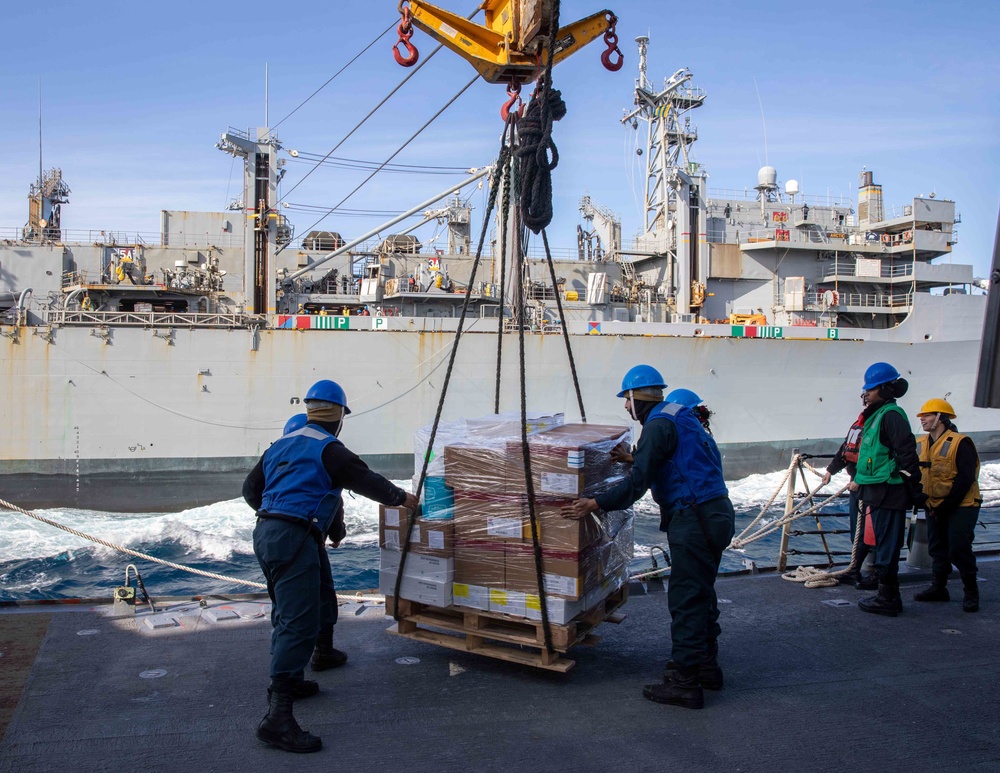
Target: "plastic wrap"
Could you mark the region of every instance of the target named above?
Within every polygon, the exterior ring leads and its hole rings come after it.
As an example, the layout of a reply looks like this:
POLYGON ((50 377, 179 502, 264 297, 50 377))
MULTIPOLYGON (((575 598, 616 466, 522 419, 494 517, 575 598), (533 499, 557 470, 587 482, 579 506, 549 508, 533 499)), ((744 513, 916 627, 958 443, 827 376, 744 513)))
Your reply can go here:
MULTIPOLYGON (((592 514, 581 520, 563 518, 561 508, 581 497, 591 497, 623 480, 630 468, 613 462, 609 453, 617 445, 630 441, 629 428, 620 425, 563 424, 561 414, 531 414, 528 424, 528 443, 533 489, 531 500, 525 474, 519 414, 502 414, 440 425, 430 456, 420 515, 415 523, 401 583, 400 597, 436 606, 454 606, 536 620, 542 619, 530 513, 534 510, 542 556, 542 574, 550 623, 563 624, 600 603, 624 584, 633 551, 633 518, 631 510, 592 514)), ((406 537, 406 512, 398 508, 382 508, 380 515, 381 590, 391 596, 394 590, 401 549, 406 537)), ((414 443, 417 482, 428 446, 429 427, 417 431, 414 443)))

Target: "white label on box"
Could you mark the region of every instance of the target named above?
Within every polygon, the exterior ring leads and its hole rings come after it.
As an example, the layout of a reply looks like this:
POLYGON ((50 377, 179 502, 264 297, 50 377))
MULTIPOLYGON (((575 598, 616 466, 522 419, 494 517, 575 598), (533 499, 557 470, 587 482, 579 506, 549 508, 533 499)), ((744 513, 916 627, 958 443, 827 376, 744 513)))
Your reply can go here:
POLYGON ((542 473, 541 478, 541 490, 546 493, 565 494, 577 496, 579 493, 579 480, 578 476, 574 474, 542 473))
POLYGON ((578 595, 579 578, 545 573, 544 576, 544 584, 546 592, 567 596, 574 596, 578 595))
POLYGON ((414 524, 410 540, 412 544, 419 544, 421 540, 420 539, 420 525, 414 524))
POLYGON ((445 536, 443 532, 431 530, 427 532, 428 549, 444 550, 445 546, 445 536))
POLYGON ((585 457, 585 452, 582 450, 572 450, 567 452, 567 467, 571 469, 581 469, 584 467, 585 457))
POLYGON ((399 551, 400 547, 399 533, 396 529, 384 529, 384 547, 390 549, 399 551))
POLYGON ((522 538, 522 526, 520 518, 487 517, 487 533, 491 536, 518 539, 522 538))
POLYGON ((390 527, 398 528, 401 521, 402 510, 397 508, 385 508, 385 526, 390 527))

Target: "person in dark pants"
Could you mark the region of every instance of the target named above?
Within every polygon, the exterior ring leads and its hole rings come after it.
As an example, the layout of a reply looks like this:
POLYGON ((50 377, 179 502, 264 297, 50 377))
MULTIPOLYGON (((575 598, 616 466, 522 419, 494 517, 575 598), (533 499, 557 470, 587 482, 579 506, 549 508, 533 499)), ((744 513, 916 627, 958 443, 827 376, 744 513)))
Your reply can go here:
POLYGON ((305 398, 308 424, 281 437, 266 451, 243 483, 243 497, 258 513, 253 537, 254 549, 264 575, 272 605, 272 624, 269 711, 256 730, 257 737, 270 745, 291 752, 316 752, 322 747, 321 739, 300 728, 292 713, 293 700, 317 694, 318 683, 304 679, 304 670, 317 646, 322 626, 329 626, 331 642, 336 610, 336 598, 325 541, 342 509, 341 492, 345 488, 389 506, 416 507, 417 499, 371 470, 338 440, 345 415, 350 413, 343 389, 335 382, 324 380, 312 385, 305 398))
POLYGON ((914 596, 915 601, 926 602, 948 601, 947 579, 954 565, 958 569, 964 585, 963 611, 976 612, 979 608, 976 559, 972 549, 982 498, 978 482, 980 462, 974 443, 968 436, 960 434, 952 421, 957 416, 949 402, 936 398, 925 403, 917 415, 925 432, 916 442, 923 475, 922 487, 927 499, 928 549, 932 559, 932 585, 914 596))
POLYGON ((879 362, 869 367, 865 374, 863 398, 866 406, 862 414, 865 420, 854 481, 850 485, 851 490, 858 490, 867 517, 871 518, 875 535, 874 570, 878 578, 878 595, 860 600, 857 605, 862 611, 895 617, 902 609, 898 578, 898 565, 905 532, 906 515, 912 504, 921 502, 920 475, 915 440, 905 413, 896 403, 896 399, 905 395, 909 385, 891 364, 879 362))
MULTIPOLYGON (((849 490, 849 501, 848 505, 849 525, 853 548, 853 559, 848 572, 843 578, 861 590, 876 590, 878 582, 874 573, 862 574, 861 569, 870 550, 858 533, 859 509, 860 499, 858 489, 849 490)), ((846 469, 851 480, 855 477, 858 456, 864 425, 864 413, 861 413, 853 424, 843 442, 827 468, 821 480, 821 486, 826 486, 830 481, 832 476, 846 469)))
POLYGON ((714 585, 723 553, 734 536, 735 513, 724 481, 718 448, 690 407, 663 400, 663 376, 646 364, 628 370, 617 397, 625 397, 625 409, 644 427, 633 454, 619 449, 615 459, 633 459, 630 477, 592 499, 579 499, 562 509, 566 517, 580 518, 597 510, 609 511, 628 508, 650 490, 661 511, 660 531, 666 531, 672 560, 667 602, 671 613, 672 652, 661 683, 646 685, 642 694, 651 701, 698 709, 704 706, 703 688, 722 689, 724 676, 718 663, 719 611, 714 585))

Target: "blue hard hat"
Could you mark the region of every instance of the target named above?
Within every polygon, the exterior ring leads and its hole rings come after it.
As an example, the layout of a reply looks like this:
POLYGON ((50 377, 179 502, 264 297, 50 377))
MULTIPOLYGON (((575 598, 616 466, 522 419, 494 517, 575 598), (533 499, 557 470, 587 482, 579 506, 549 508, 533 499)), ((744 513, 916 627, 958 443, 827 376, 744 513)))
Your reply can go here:
POLYGON ((343 406, 345 415, 352 413, 347 404, 346 394, 340 385, 331 380, 322 380, 315 383, 309 390, 304 398, 307 403, 311 400, 321 401, 343 406))
POLYGON ((895 381, 901 376, 893 366, 888 363, 882 362, 876 362, 865 371, 863 390, 870 390, 880 385, 895 381))
POLYGON ((651 366, 642 364, 635 366, 626 373, 622 381, 621 390, 616 397, 625 397, 628 391, 647 388, 663 388, 667 387, 662 376, 656 369, 651 366))
POLYGON ((283 428, 283 435, 287 435, 305 426, 308 422, 307 414, 303 413, 299 413, 288 419, 283 428))
POLYGON ((703 402, 701 398, 696 393, 691 390, 682 388, 678 388, 667 394, 665 400, 669 403, 675 403, 688 408, 693 408, 699 405, 703 402))

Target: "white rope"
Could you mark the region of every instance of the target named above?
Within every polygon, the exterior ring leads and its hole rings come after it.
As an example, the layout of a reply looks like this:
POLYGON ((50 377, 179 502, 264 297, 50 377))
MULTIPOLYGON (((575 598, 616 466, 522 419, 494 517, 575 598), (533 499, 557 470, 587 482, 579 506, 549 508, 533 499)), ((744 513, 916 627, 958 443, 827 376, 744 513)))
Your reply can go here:
MULTIPOLYGON (((784 515, 772 522, 766 525, 757 532, 745 538, 735 536, 728 549, 742 549, 747 545, 762 538, 803 517, 813 514, 827 505, 841 494, 847 487, 846 485, 822 501, 801 512, 796 512, 794 508, 788 515, 784 515)), ((809 499, 804 499, 795 508, 799 507, 809 499)), ((810 496, 815 495, 813 491, 810 496)), ((746 534, 746 529, 742 534, 746 534)))
POLYGON ((792 571, 781 574, 782 579, 797 582, 804 583, 806 588, 827 587, 837 586, 839 583, 837 576, 843 572, 830 573, 811 566, 801 566, 792 571))
POLYGON ((132 556, 156 563, 178 570, 226 582, 244 585, 256 588, 265 589, 266 585, 262 583, 243 579, 229 577, 219 574, 193 568, 148 555, 79 531, 46 518, 30 511, 23 509, 0 498, 0 506, 12 511, 17 512, 67 532, 76 536, 132 556))

